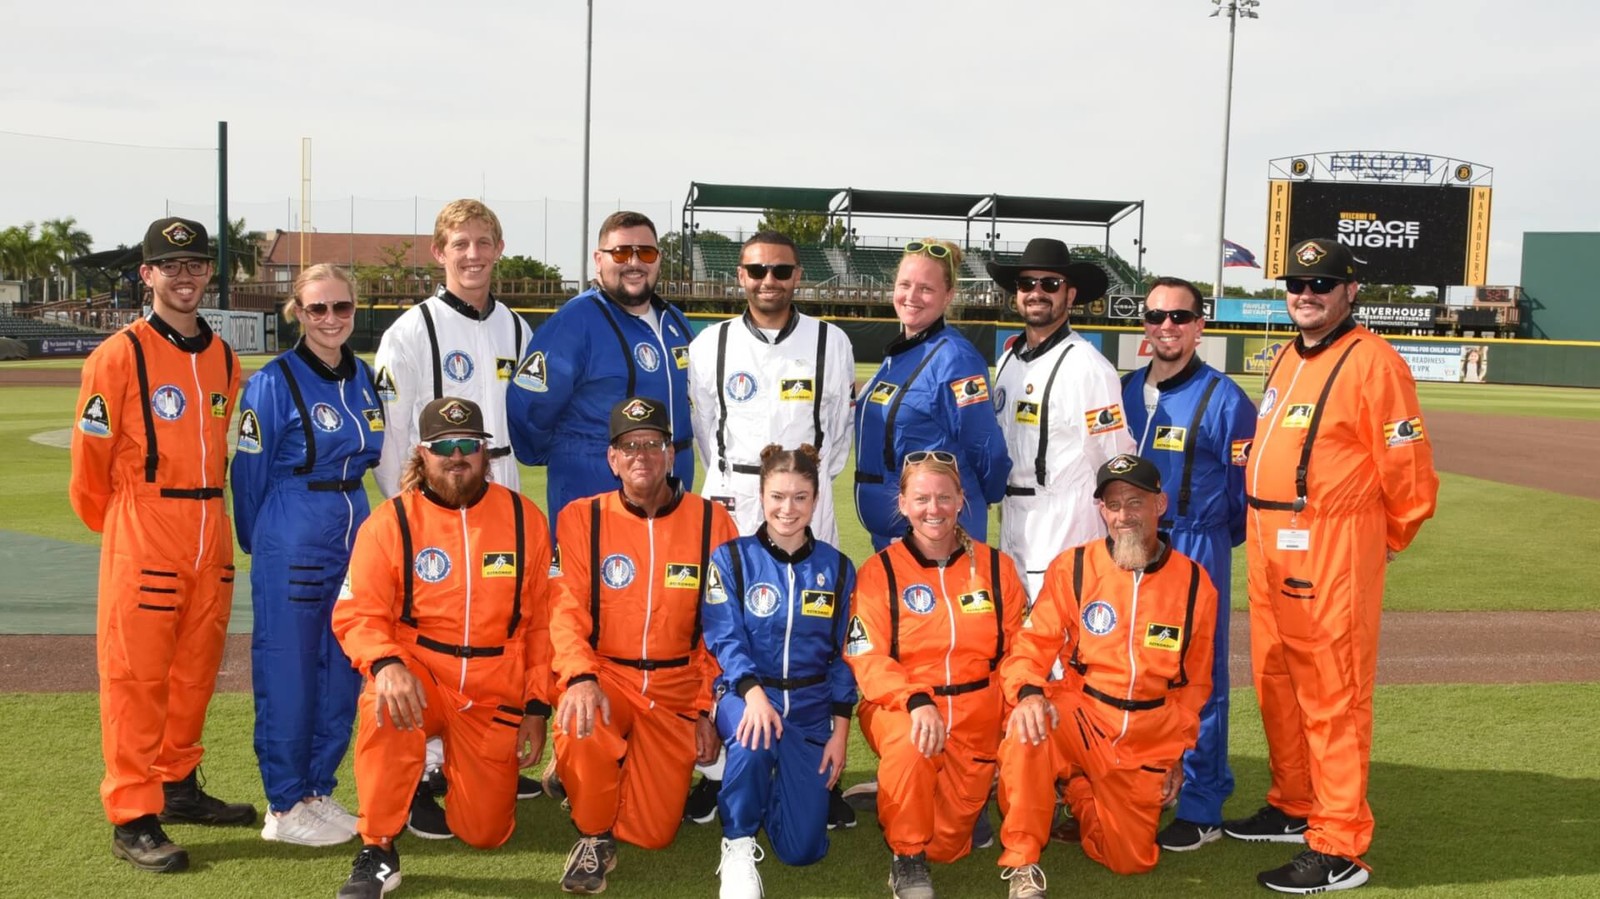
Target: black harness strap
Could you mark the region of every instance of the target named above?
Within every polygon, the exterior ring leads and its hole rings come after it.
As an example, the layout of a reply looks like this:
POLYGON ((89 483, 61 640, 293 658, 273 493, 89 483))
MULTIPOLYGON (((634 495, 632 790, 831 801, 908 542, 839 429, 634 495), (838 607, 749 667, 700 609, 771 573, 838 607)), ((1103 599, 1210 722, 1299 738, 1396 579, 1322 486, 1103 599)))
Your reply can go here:
POLYGON ((437 399, 443 397, 442 370, 442 362, 438 337, 432 314, 425 301, 418 306, 425 324, 431 351, 432 372, 433 380, 433 397, 437 399))
POLYGON ((913 383, 945 343, 941 342, 932 346, 924 357, 912 371, 908 378, 901 384, 890 404, 884 423, 884 463, 886 472, 895 472, 899 470, 899 459, 895 458, 895 423, 900 406, 913 383))
POLYGON ((715 384, 718 406, 718 414, 716 436, 716 450, 717 456, 715 463, 724 474, 729 470, 726 453, 725 431, 727 419, 727 407, 725 381, 726 351, 731 321, 722 323, 719 329, 717 340, 717 351, 715 371, 715 384))
POLYGON ((225 365, 225 385, 231 384, 234 370, 234 355, 229 344, 225 341, 220 341, 223 350, 225 365))
MULTIPOLYGON (((1085 558, 1085 546, 1079 546, 1074 549, 1073 570, 1073 592, 1075 616, 1081 616, 1082 597, 1083 569, 1085 558)), ((1079 646, 1080 640, 1074 642, 1073 651, 1067 665, 1081 675, 1086 672, 1087 666, 1079 659, 1079 646)))
POLYGON ((1212 379, 1203 392, 1185 435, 1184 460, 1181 483, 1179 493, 1178 518, 1187 518, 1191 494, 1192 476, 1196 452, 1197 439, 1201 423, 1211 397, 1221 378, 1212 379))
POLYGON ((316 461, 316 447, 313 423, 298 383, 291 370, 288 360, 284 359, 280 366, 293 403, 300 418, 306 446, 306 459, 304 464, 293 469, 295 475, 307 475, 314 469, 316 461))
POLYGON ((1034 468, 1037 484, 1042 487, 1046 485, 1047 456, 1049 433, 1050 396, 1057 374, 1075 344, 1068 344, 1052 368, 1040 397, 1039 436, 1034 468))
POLYGON ((1190 577, 1180 649, 1178 675, 1168 683, 1170 688, 1186 687, 1189 683, 1186 670, 1186 659, 1191 641, 1194 612, 1196 606, 1200 576, 1200 566, 1190 559, 1190 577))
POLYGON ((878 553, 877 558, 884 567, 888 597, 891 627, 890 646, 889 656, 899 662, 899 604, 898 589, 895 574, 888 553, 888 548, 878 553))
POLYGON ((512 611, 507 631, 508 640, 514 635, 522 617, 521 606, 521 596, 524 580, 524 571, 526 548, 525 514, 521 494, 511 490, 510 495, 513 507, 516 552, 514 557, 515 587, 512 599, 512 611))
POLYGON ((743 610, 744 586, 744 577, 742 557, 730 544, 730 564, 732 572, 734 591, 733 599, 738 605, 742 618, 743 610))
POLYGON ((997 629, 995 654, 989 663, 991 671, 997 669, 1004 656, 1005 648, 1004 618, 1003 601, 1001 589, 1001 552, 991 546, 989 550, 991 558, 990 573, 992 600, 997 629))
POLYGON ((1246 495, 1247 504, 1252 508, 1268 510, 1299 512, 1305 508, 1308 490, 1307 481, 1311 454, 1333 383, 1350 355, 1361 341, 1358 336, 1343 352, 1330 372, 1319 395, 1317 403, 1313 410, 1297 467, 1295 480, 1296 498, 1293 502, 1269 501, 1246 495))
POLYGON ((823 386, 825 382, 827 346, 827 330, 829 326, 825 321, 817 320, 818 335, 816 353, 816 372, 813 387, 813 429, 816 448, 820 454, 823 448, 824 434, 822 419, 823 386))
POLYGON ((415 585, 415 562, 413 541, 402 499, 403 494, 392 499, 402 543, 402 554, 405 566, 403 578, 403 606, 400 621, 408 626, 415 628, 417 623, 413 613, 415 585))
POLYGON ((637 375, 636 363, 626 338, 620 327, 607 308, 605 302, 597 296, 592 296, 591 300, 600 311, 616 337, 623 356, 627 363, 628 369, 627 383, 625 396, 632 397, 636 395, 637 375))
POLYGON ((137 378, 141 397, 141 408, 146 436, 145 469, 145 479, 147 483, 155 483, 159 459, 156 431, 154 422, 148 372, 142 345, 131 329, 122 331, 133 346, 137 378))
POLYGON ((702 642, 702 608, 709 576, 708 571, 710 563, 711 543, 711 529, 713 514, 713 503, 709 500, 701 499, 703 509, 700 560, 700 581, 694 611, 694 622, 691 643, 691 649, 702 642))
POLYGON ((841 551, 834 584, 835 600, 830 631, 831 639, 828 661, 830 665, 838 659, 842 642, 841 625, 845 617, 844 611, 847 600, 844 592, 847 558, 841 551))
POLYGON ((601 572, 600 539, 600 497, 594 497, 590 503, 590 576, 589 581, 591 627, 589 642, 592 648, 597 648, 599 630, 601 572))

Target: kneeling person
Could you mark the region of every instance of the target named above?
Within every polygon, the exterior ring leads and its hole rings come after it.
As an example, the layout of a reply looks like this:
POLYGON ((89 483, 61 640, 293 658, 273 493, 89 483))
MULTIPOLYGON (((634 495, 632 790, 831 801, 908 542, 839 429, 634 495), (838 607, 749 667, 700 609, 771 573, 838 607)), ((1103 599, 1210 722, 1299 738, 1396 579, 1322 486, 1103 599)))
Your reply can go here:
POLYGON ((446 397, 429 402, 420 415, 420 441, 404 471, 401 494, 373 513, 357 535, 347 587, 334 606, 332 627, 347 655, 368 678, 360 700, 354 767, 360 811, 358 830, 364 846, 339 897, 374 899, 399 884, 399 858, 392 841, 403 827, 424 762, 427 737, 441 736, 446 749, 444 768, 450 787, 444 815, 455 836, 477 848, 501 846, 514 831, 517 771, 541 755, 550 705, 550 644, 547 601, 550 536, 543 514, 525 497, 488 480, 487 433, 481 409, 469 400, 446 397))
POLYGON ((1155 837, 1163 802, 1175 796, 1182 784, 1181 756, 1197 739, 1200 712, 1209 695, 1216 594, 1203 568, 1162 541, 1156 531, 1167 504, 1155 465, 1137 456, 1122 454, 1099 468, 1095 495, 1110 536, 1061 553, 1049 567, 1028 622, 1000 669, 1006 697, 1015 702, 999 752, 1001 797, 1004 808, 1002 867, 1035 866, 1049 835, 1057 779, 1073 771, 1066 797, 1081 827, 1083 852, 1118 874, 1150 871, 1160 856, 1155 837), (1062 681, 1048 681, 1058 657, 1067 675, 1062 681))
POLYGON ((620 490, 570 502, 557 516, 558 572, 553 582, 551 625, 556 683, 562 688, 555 728, 555 772, 566 792, 580 837, 568 858, 561 885, 566 892, 592 894, 606 889, 606 875, 616 864, 616 838, 650 849, 665 848, 677 833, 694 763, 714 760, 719 744, 710 718, 712 681, 718 672, 701 638, 701 606, 712 550, 738 535, 725 508, 689 492, 670 473, 673 463, 668 411, 658 400, 633 397, 617 403, 610 413, 608 463, 621 482, 620 490))

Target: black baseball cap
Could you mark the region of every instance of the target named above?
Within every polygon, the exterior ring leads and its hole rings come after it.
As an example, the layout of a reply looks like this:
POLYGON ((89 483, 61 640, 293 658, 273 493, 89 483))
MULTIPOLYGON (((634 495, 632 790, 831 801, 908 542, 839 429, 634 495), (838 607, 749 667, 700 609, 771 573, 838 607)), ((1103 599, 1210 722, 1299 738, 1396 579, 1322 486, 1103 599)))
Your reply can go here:
POLYGON ((419 416, 419 428, 420 442, 427 443, 447 437, 469 437, 490 438, 491 434, 485 430, 482 409, 474 402, 467 399, 447 396, 435 399, 426 405, 419 416))
POLYGON ((670 439, 671 427, 667 411, 663 403, 653 399, 637 397, 630 397, 616 404, 610 414, 610 438, 613 442, 625 434, 635 430, 648 429, 657 430, 670 439))
POLYGON ((156 220, 149 226, 143 241, 143 263, 185 258, 212 259, 208 233, 204 226, 198 222, 183 218, 170 217, 156 220))
POLYGON ((1328 277, 1344 281, 1357 280, 1356 260, 1347 247, 1330 238, 1312 238, 1296 244, 1290 251, 1284 272, 1276 279, 1328 277))
POLYGON ((1159 470, 1153 462, 1134 454, 1118 454, 1102 465, 1097 472, 1095 498, 1099 499, 1109 484, 1114 481, 1123 481, 1147 492, 1160 494, 1162 490, 1159 470))

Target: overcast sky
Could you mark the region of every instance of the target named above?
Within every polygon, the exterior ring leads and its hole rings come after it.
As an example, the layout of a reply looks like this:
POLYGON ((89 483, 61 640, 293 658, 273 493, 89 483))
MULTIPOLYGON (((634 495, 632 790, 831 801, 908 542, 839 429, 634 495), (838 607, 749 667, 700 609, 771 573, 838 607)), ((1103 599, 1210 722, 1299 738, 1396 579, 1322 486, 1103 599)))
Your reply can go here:
MULTIPOLYGON (((299 226, 302 138, 312 138, 311 225, 339 232, 358 231, 410 232, 414 206, 425 233, 440 205, 456 196, 482 196, 505 220, 508 251, 545 258, 577 276, 582 175, 585 4, 579 0, 483 0, 477 3, 170 3, 136 6, 94 2, 8 4, 0 73, 0 226, 73 215, 103 249, 134 240, 167 209, 215 223, 216 120, 230 122, 230 210, 257 230, 299 226)), ((1213 278, 1228 26, 1205 0, 916 1, 595 0, 591 224, 619 205, 641 209, 671 231, 691 181, 1144 200, 1148 268, 1203 280, 1213 278)), ((1239 22, 1226 236, 1263 255, 1268 159, 1331 150, 1403 150, 1462 159, 1495 169, 1489 284, 1518 283, 1523 231, 1600 230, 1600 4, 1570 0, 1262 0, 1259 19, 1239 22)), ((960 237, 961 227, 857 222, 862 235, 912 237, 927 232, 960 237)), ((1044 234, 1097 243, 1100 232, 1011 226, 1001 228, 1006 241, 1044 234)), ((1112 229, 1112 248, 1133 259, 1136 223, 1112 229)), ((1255 272, 1230 268, 1229 285, 1262 287, 1255 272)), ((711 220, 714 225, 749 229, 756 218, 711 220)))

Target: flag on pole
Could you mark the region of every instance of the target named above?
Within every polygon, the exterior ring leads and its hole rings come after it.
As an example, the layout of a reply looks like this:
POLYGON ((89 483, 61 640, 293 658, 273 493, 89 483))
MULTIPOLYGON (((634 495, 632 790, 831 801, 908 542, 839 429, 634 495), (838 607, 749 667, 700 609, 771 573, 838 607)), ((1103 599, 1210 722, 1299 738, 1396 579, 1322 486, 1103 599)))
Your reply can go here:
POLYGON ((1251 251, 1231 241, 1224 239, 1222 254, 1224 267, 1240 267, 1261 268, 1251 251))

